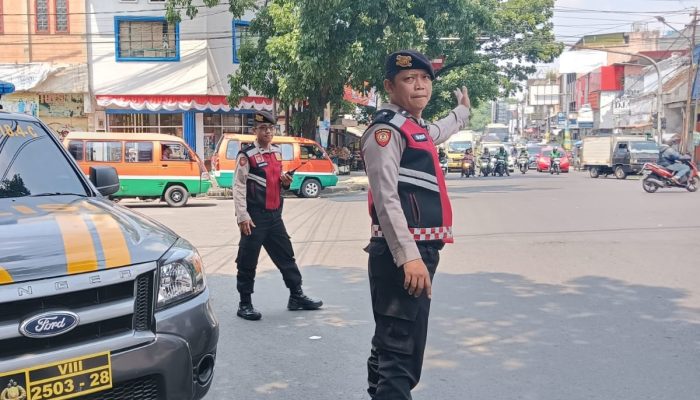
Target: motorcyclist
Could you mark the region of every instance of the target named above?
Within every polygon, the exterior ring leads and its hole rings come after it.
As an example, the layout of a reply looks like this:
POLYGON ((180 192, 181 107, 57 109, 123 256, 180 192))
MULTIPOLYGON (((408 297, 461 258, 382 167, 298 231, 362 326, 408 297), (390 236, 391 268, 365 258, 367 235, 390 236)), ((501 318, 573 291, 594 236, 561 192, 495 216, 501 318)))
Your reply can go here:
POLYGON ((462 160, 462 177, 468 175, 467 164, 471 165, 470 166, 469 168, 473 170, 474 166, 474 156, 471 148, 467 148, 469 149, 466 149, 462 160))
POLYGON ((488 148, 484 147, 482 153, 480 157, 480 161, 481 159, 483 164, 483 161, 485 161, 487 166, 486 170, 489 174, 490 172, 490 168, 487 167, 490 165, 491 159, 490 153, 488 148))
POLYGON ((519 153, 518 158, 525 158, 529 160, 529 154, 526 148, 522 148, 519 153))
POLYGON ((673 182, 679 185, 683 178, 687 176, 691 170, 690 167, 681 161, 681 154, 671 146, 664 144, 659 147, 659 164, 667 169, 676 172, 672 178, 673 182))
POLYGON ((498 151, 496 155, 497 160, 503 160, 504 164, 505 173, 508 177, 509 176, 508 165, 508 159, 509 155, 504 146, 500 146, 498 151))
POLYGON ((550 169, 552 168, 554 164, 554 160, 558 158, 561 159, 562 155, 557 146, 554 146, 551 152, 550 159, 550 169))
POLYGON ((438 155, 441 162, 447 157, 447 155, 444 150, 443 148, 439 147, 438 150, 438 155))

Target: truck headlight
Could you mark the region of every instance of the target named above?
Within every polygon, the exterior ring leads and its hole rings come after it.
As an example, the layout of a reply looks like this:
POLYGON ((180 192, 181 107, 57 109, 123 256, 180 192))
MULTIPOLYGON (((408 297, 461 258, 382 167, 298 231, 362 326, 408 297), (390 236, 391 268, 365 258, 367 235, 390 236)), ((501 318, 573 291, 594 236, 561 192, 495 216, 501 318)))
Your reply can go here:
POLYGON ((161 309, 195 296, 203 291, 206 286, 203 264, 201 257, 195 248, 190 244, 184 240, 180 239, 162 258, 159 262, 158 275, 158 287, 157 308, 161 309))

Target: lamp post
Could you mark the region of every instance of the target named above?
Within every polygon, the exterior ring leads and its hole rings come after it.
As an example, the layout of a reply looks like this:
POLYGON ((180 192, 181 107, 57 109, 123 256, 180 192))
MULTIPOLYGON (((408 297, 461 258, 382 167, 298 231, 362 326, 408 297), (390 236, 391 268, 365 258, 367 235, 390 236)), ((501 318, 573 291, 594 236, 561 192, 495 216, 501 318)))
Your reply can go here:
POLYGON ((577 49, 599 51, 624 55, 641 57, 650 62, 654 67, 657 73, 658 84, 656 98, 657 96, 657 124, 656 128, 658 137, 657 141, 660 146, 662 143, 662 127, 663 109, 662 98, 663 94, 662 87, 662 77, 660 69, 657 63, 650 57, 640 54, 626 52, 615 50, 611 50, 604 48, 594 48, 576 45, 566 45, 575 50, 577 49))

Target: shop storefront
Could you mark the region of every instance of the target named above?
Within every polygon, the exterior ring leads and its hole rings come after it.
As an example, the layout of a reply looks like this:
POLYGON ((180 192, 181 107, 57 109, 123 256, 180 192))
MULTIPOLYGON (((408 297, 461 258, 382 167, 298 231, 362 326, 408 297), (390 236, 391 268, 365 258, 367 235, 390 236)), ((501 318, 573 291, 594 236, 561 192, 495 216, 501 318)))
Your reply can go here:
POLYGON ((137 133, 141 132, 169 134, 181 137, 204 159, 208 160, 214 153, 217 144, 224 133, 250 133, 252 128, 252 115, 257 110, 272 110, 272 100, 262 97, 245 97, 237 107, 231 108, 228 104, 225 96, 210 96, 206 95, 138 96, 134 95, 124 96, 99 95, 95 97, 99 109, 98 114, 104 112, 105 118, 103 129, 99 129, 101 123, 97 121, 98 130, 137 133))

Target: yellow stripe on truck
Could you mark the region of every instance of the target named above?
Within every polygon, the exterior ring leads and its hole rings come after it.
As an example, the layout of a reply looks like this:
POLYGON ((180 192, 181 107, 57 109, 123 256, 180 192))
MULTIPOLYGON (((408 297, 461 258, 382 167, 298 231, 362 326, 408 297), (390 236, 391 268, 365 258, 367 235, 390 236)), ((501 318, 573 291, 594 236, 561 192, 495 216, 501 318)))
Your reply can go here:
POLYGON ((123 266, 132 264, 129 250, 123 233, 118 223, 111 216, 102 214, 100 215, 91 215, 90 217, 95 227, 100 238, 105 259, 106 268, 110 268, 123 266))
POLYGON ((0 267, 0 284, 3 284, 12 283, 13 281, 12 277, 10 275, 4 268, 0 267))
POLYGON ((13 208, 22 214, 27 215, 31 215, 36 213, 36 211, 31 208, 27 206, 21 205, 16 205, 18 206, 13 206, 13 208))
POLYGON ((67 265, 67 273, 74 274, 97 270, 98 265, 94 242, 91 234, 86 223, 80 215, 67 215, 60 214, 55 216, 55 218, 61 232, 63 240, 67 265))

